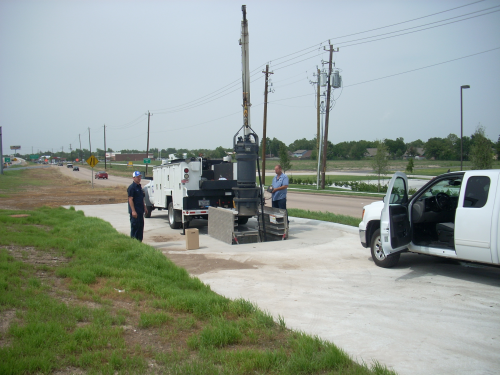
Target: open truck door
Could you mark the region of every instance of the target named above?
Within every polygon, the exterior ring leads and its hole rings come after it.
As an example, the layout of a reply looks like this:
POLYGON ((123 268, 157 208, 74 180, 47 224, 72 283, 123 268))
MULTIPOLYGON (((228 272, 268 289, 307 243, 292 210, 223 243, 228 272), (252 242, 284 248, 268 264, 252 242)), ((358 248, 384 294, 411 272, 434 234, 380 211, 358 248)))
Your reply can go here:
POLYGON ((411 240, 411 227, 409 219, 409 215, 408 180, 406 175, 400 172, 396 172, 390 181, 386 195, 384 198, 384 206, 381 213, 380 230, 382 249, 385 255, 388 256, 406 249, 411 240))

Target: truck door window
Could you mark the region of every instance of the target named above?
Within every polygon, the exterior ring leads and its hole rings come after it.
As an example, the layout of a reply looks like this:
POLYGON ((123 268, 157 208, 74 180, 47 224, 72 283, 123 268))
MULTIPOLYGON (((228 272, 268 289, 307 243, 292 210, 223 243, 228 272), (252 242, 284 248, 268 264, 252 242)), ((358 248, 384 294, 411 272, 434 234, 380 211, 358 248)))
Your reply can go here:
POLYGON ((476 208, 480 208, 484 206, 487 202, 490 184, 490 178, 486 176, 474 176, 468 179, 466 188, 463 207, 476 208))
POLYGON ((406 188, 404 179, 398 177, 394 183, 390 198, 390 204, 400 204, 406 202, 406 188))

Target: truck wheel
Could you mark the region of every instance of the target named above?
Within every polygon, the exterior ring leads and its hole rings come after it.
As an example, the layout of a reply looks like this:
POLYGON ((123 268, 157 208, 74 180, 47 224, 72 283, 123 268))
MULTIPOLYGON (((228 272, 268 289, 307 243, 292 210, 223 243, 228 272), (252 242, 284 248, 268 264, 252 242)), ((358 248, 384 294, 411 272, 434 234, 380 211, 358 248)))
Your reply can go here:
POLYGON ((250 217, 238 217, 238 225, 244 225, 248 222, 249 218, 250 217))
POLYGON ((182 224, 180 221, 176 221, 176 218, 178 215, 173 207, 173 203, 171 201, 168 206, 168 214, 169 224, 172 229, 177 229, 181 228, 182 224))
POLYGON ((153 206, 146 206, 147 210, 147 213, 145 213, 145 218, 151 218, 151 213, 153 209, 153 206))
POLYGON ((383 268, 390 268, 394 266, 398 263, 400 257, 400 253, 393 254, 389 256, 385 255, 382 249, 382 246, 380 234, 380 229, 377 229, 373 234, 371 241, 371 252, 372 258, 376 265, 383 268))

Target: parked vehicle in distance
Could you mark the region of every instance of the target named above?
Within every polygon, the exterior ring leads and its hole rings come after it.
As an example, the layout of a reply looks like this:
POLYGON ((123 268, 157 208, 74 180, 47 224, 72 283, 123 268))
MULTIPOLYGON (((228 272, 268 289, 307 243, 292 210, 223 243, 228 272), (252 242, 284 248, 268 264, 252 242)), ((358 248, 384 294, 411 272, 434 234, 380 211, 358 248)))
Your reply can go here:
POLYGON ((63 166, 63 163, 61 162, 57 164, 59 165, 57 166, 63 166))
POLYGON ((401 251, 405 251, 448 258, 496 265, 500 264, 500 238, 498 234, 500 223, 500 170, 477 170, 447 173, 434 178, 415 193, 412 197, 408 197, 408 179, 404 173, 396 172, 389 183, 387 194, 382 202, 375 202, 364 207, 362 221, 359 225, 359 233, 362 246, 370 247, 373 260, 377 266, 387 268, 395 266, 399 260, 401 251))
POLYGON ((67 164, 67 168, 73 168, 73 164, 69 163, 67 164))
POLYGON ((79 171, 79 167, 78 166, 74 166, 73 169, 73 171, 79 171))
POLYGON ((95 179, 108 179, 108 175, 107 172, 103 171, 100 171, 95 173, 95 179))

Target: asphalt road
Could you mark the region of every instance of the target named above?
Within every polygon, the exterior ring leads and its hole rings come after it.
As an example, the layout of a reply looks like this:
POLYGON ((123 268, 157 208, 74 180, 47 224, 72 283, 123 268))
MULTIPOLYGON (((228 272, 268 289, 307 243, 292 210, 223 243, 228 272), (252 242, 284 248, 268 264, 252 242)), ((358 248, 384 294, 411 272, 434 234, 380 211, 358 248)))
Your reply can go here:
MULTIPOLYGON (((318 194, 298 193, 289 190, 288 193, 287 207, 307 210, 328 212, 361 218, 363 206, 380 199, 379 197, 369 198, 364 198, 348 196, 337 196, 326 194, 318 194)), ((97 186, 114 186, 118 185, 127 186, 132 183, 132 177, 128 178, 114 176, 110 176, 108 180, 98 179, 94 179, 90 168, 80 167, 80 171, 74 171, 70 168, 64 167, 52 167, 59 169, 64 175, 71 176, 75 178, 85 179, 91 181, 97 186)), ((102 169, 94 168, 94 173, 102 169)), ((267 201, 267 205, 271 204, 267 201)), ((147 184, 147 181, 142 182, 147 184)))

